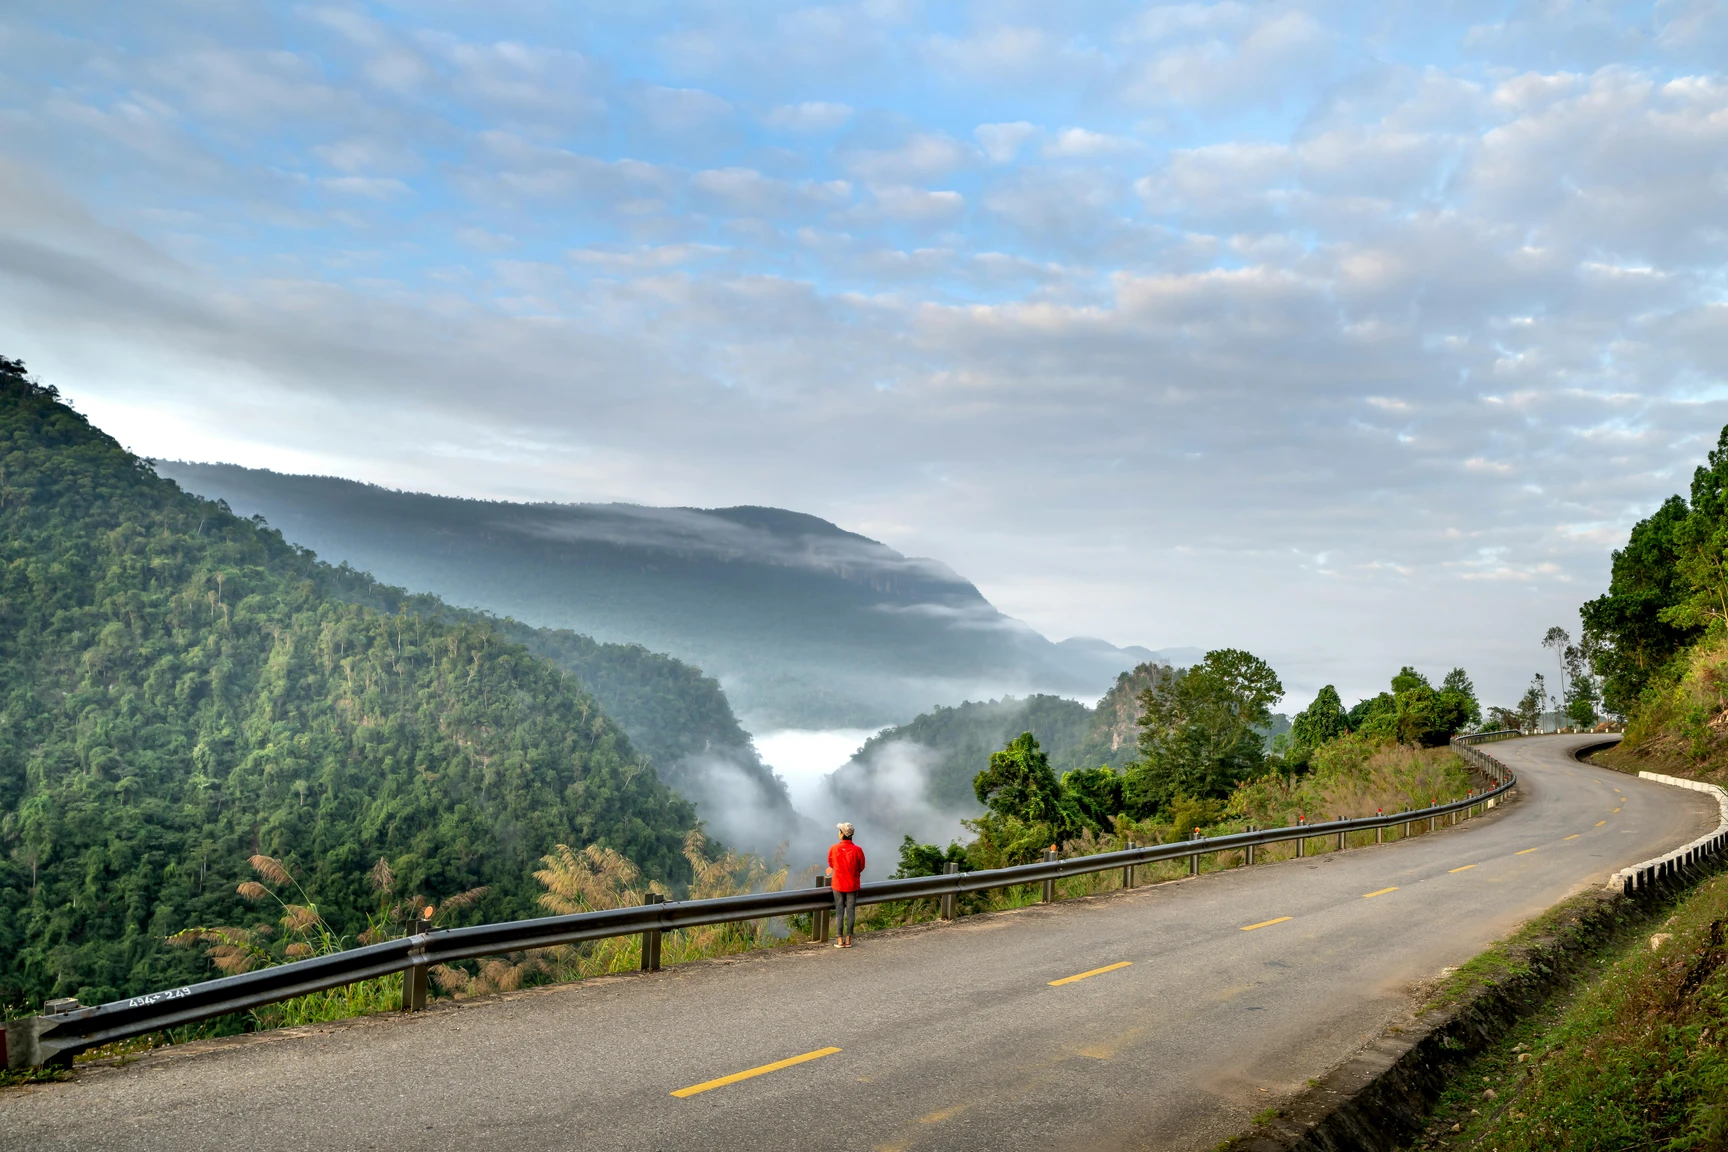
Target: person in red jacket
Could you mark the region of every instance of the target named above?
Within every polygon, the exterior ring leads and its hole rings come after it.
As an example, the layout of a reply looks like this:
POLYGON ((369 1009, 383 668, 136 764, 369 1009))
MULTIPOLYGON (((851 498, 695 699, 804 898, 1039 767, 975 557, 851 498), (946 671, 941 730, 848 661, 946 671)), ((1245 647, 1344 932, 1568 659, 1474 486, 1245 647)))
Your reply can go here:
POLYGON ((856 919, 857 896, 861 886, 861 874, 866 866, 865 853, 853 842, 854 826, 848 822, 841 822, 836 826, 841 840, 829 848, 827 875, 831 880, 836 912, 836 948, 852 947, 852 934, 856 919))

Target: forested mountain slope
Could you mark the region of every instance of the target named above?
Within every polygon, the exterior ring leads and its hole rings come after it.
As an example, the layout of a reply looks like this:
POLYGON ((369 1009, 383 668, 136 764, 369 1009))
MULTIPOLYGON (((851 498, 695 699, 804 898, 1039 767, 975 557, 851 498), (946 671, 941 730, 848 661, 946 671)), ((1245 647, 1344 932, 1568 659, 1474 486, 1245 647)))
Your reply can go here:
POLYGON ((1118 673, 1152 654, 1080 638, 1056 644, 996 610, 973 585, 935 561, 911 558, 815 517, 773 508, 682 509, 615 505, 510 504, 406 493, 328 477, 292 476, 234 466, 164 462, 157 468, 193 491, 223 499, 242 514, 260 514, 292 540, 389 581, 540 626, 566 628, 607 641, 636 642, 694 663, 719 679, 737 710, 756 731, 777 727, 870 727, 902 720, 938 704, 1009 693, 1052 692, 1092 698, 1106 691, 1118 673))
POLYGON ((782 843, 814 850, 817 828, 794 811, 784 784, 762 761, 749 735, 742 729, 718 683, 689 664, 635 645, 605 643, 561 629, 537 628, 475 610, 454 608, 432 595, 407 593, 345 566, 328 572, 325 586, 335 595, 392 614, 403 612, 436 620, 480 622, 574 676, 649 760, 662 780, 692 802, 710 830, 734 847, 770 854, 782 843))
POLYGON ((403 890, 441 896, 487 884, 493 892, 473 914, 490 918, 533 914, 532 864, 556 843, 613 845, 654 875, 677 882, 688 868, 679 847, 695 816, 690 804, 669 789, 577 681, 481 621, 382 612, 355 601, 387 595, 356 574, 334 570, 271 531, 179 490, 24 375, 20 364, 0 360, 0 837, 0 1002, 13 1007, 63 993, 91 1002, 204 977, 208 967, 194 951, 163 949, 160 938, 187 925, 247 922, 256 915, 234 892, 252 852, 288 860, 329 921, 353 935, 374 903, 365 874, 380 856, 389 859, 403 890))

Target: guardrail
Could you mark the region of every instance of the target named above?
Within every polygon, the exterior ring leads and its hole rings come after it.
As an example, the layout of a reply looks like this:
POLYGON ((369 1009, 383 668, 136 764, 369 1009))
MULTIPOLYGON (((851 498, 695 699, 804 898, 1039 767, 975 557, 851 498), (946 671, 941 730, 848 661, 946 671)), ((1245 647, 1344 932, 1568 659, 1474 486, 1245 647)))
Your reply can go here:
POLYGON ((1713 856, 1728 848, 1728 792, 1716 785, 1641 770, 1638 777, 1704 793, 1715 798, 1719 809, 1719 823, 1714 831, 1672 851, 1622 870, 1609 877, 1608 889, 1618 889, 1628 896, 1656 887, 1676 877, 1683 871, 1701 864, 1706 857, 1713 856))
MULTIPOLYGON (((640 933, 645 935, 644 967, 657 968, 658 934, 677 929, 807 913, 824 913, 832 907, 831 892, 826 887, 687 901, 678 901, 462 928, 421 931, 407 937, 91 1007, 62 1003, 63 1010, 6 1022, 6 1066, 15 1069, 69 1063, 76 1053, 112 1042, 238 1012, 396 972, 405 972, 405 1008, 424 1007, 425 971, 430 965, 640 933)), ((1456 821, 1460 814, 1489 808, 1517 782, 1512 773, 1474 745, 1521 734, 1501 731, 1454 738, 1452 748, 1493 784, 1458 801, 1393 814, 1266 829, 1004 868, 869 883, 858 894, 861 905, 932 897, 951 917, 958 894, 1043 883, 1045 902, 1052 900, 1055 880, 1121 868, 1130 887, 1136 866, 1186 859, 1196 873, 1201 855, 1242 850, 1249 865, 1255 848, 1296 840, 1301 855, 1307 840, 1334 835, 1342 849, 1349 834, 1406 825, 1407 835, 1418 822, 1456 821)), ((825 916, 818 915, 817 939, 825 939, 825 916)))

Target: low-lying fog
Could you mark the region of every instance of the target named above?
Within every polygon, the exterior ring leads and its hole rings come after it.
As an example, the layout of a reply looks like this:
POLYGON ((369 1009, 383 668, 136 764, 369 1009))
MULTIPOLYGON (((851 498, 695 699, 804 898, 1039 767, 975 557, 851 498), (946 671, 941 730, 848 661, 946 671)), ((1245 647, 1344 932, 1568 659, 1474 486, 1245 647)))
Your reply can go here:
MULTIPOLYGON (((896 868, 901 837, 910 835, 921 842, 943 845, 966 836, 960 821, 971 812, 941 811, 927 801, 928 768, 937 754, 910 740, 894 740, 874 750, 868 760, 851 762, 876 729, 787 729, 758 734, 753 740, 762 759, 785 783, 794 807, 832 839, 834 823, 845 819, 857 825, 857 840, 870 859, 869 879, 884 879, 896 868)), ((792 851, 802 856, 804 846, 794 841, 792 851)), ((795 871, 802 861, 792 859, 795 871)))

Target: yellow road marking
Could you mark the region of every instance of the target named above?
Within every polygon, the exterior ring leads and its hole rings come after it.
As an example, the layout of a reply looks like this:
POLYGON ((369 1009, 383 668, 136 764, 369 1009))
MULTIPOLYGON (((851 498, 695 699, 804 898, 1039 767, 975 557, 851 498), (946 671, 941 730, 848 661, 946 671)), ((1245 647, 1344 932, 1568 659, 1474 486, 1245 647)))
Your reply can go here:
POLYGON ((1530 848, 1513 853, 1516 855, 1528 854, 1538 850, 1538 848, 1530 848))
POLYGON ((1370 893, 1364 894, 1363 898, 1371 898, 1399 890, 1396 886, 1378 890, 1370 893))
POLYGON ((1594 826, 1599 827, 1605 825, 1606 821, 1604 820, 1599 822, 1594 826))
POLYGON ((1617 814, 1622 810, 1619 808, 1617 808, 1613 810, 1611 814, 1617 814))
POLYGON ((954 1116, 966 1110, 971 1105, 963 1103, 936 1111, 919 1118, 918 1123, 923 1124, 929 1124, 938 1123, 954 1116))
POLYGON ((1569 841, 1573 839, 1579 838, 1580 834, 1574 834, 1563 838, 1563 841, 1569 841))
POLYGON ((1474 863, 1449 870, 1450 873, 1456 873, 1471 869, 1477 866, 1474 863))
POLYGON ((670 1092, 673 1097, 684 1098, 765 1074, 797 1065, 842 1051, 839 1047, 828 1047, 800 1055, 670 1092))
POLYGON ((1250 931, 1288 921, 1294 918, 1289 916, 1281 917, 1242 927, 1241 931, 1250 931))
POLYGON ((1048 982, 1050 986, 1060 986, 1101 974, 1130 966, 1132 962, 1123 961, 1071 976, 1048 982))

